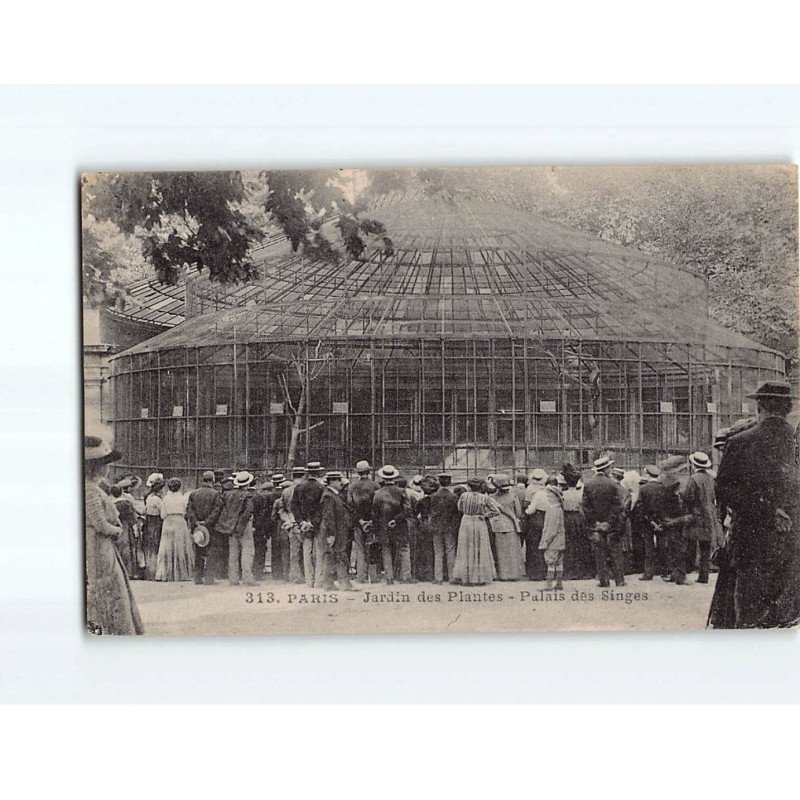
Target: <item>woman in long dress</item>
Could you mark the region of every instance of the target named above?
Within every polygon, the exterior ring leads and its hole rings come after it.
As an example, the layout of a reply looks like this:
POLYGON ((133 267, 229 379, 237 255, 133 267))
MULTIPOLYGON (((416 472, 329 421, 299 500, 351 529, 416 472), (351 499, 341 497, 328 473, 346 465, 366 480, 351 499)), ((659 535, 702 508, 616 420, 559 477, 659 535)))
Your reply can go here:
POLYGON ((111 497, 97 485, 105 479, 108 464, 120 458, 120 453, 113 451, 100 437, 86 436, 84 440, 86 577, 87 581, 87 624, 90 632, 97 634, 124 635, 144 633, 142 623, 116 543, 124 533, 111 497))
POLYGON ((140 570, 137 559, 138 535, 137 525, 138 521, 136 513, 132 504, 123 494, 122 489, 119 485, 111 485, 110 490, 110 495, 117 511, 123 532, 117 541, 117 546, 127 573, 130 579, 138 579, 140 570))
POLYGON ((562 472, 565 482, 563 490, 563 504, 566 548, 564 554, 564 577, 569 580, 588 580, 595 576, 595 562, 590 537, 586 528, 581 508, 582 494, 582 486, 580 482, 580 473, 576 468, 568 469, 566 464, 562 472))
POLYGON ((164 486, 163 476, 159 473, 154 473, 148 478, 147 485, 149 489, 145 497, 145 521, 142 536, 142 545, 145 560, 144 577, 148 580, 155 580, 155 576, 163 522, 161 514, 162 498, 162 493, 164 486))
POLYGON ((458 508, 462 515, 458 536, 457 553, 451 582, 467 585, 483 585, 492 582, 497 576, 487 525, 487 518, 496 516, 499 512, 497 505, 485 492, 485 485, 481 479, 471 479, 467 481, 468 490, 459 496, 458 508))
POLYGON ((161 515, 163 522, 155 576, 156 581, 188 581, 193 579, 194 563, 193 541, 186 520, 186 514, 188 495, 180 493, 181 481, 173 477, 167 484, 168 491, 161 504, 161 515))
POLYGON ((508 476, 502 474, 494 476, 494 484, 497 490, 491 499, 496 503, 499 513, 490 519, 489 524, 494 545, 498 580, 522 580, 525 576, 524 559, 519 536, 521 529, 521 520, 523 512, 522 504, 516 493, 511 491, 512 483, 508 476))

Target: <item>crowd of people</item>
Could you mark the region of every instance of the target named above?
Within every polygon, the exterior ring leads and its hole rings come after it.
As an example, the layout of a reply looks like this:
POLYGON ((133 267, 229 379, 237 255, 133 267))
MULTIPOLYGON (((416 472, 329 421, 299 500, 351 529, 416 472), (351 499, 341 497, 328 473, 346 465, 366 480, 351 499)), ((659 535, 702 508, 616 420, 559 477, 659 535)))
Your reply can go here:
POLYGON ((624 586, 629 575, 687 585, 689 573, 697 570, 697 583, 708 583, 710 571, 720 571, 709 620, 714 627, 770 627, 795 623, 800 614, 797 478, 793 431, 784 419, 792 404, 788 384, 772 382, 758 389, 759 418, 719 432, 713 446, 724 453, 716 479, 709 453, 700 451, 637 471, 620 469, 608 453, 595 460, 589 478, 569 462, 553 474, 539 468, 514 478, 502 473, 455 483, 451 474, 404 476, 391 464, 374 471, 368 461, 357 462, 353 480, 314 461, 284 473, 267 473, 258 479, 246 469, 221 476, 212 471, 203 473, 200 486, 186 493, 179 479, 152 473, 142 493, 141 478, 128 474, 112 485, 104 482, 105 466, 120 455, 87 436, 87 523, 95 564, 89 572, 90 621, 105 631, 115 612, 95 606, 109 590, 113 606, 127 616, 120 632, 139 632, 140 625, 128 578, 255 586, 268 578, 329 591, 358 591, 356 584, 432 582, 479 586, 495 581, 541 581, 545 592, 562 590, 566 580, 596 579, 600 587, 624 586))

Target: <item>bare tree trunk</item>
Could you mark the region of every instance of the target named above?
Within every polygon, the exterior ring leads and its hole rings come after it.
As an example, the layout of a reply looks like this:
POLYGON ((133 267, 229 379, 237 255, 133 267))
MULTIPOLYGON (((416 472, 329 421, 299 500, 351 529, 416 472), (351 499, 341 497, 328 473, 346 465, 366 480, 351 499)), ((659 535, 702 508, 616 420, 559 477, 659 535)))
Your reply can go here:
POLYGON ((296 452, 302 430, 302 419, 305 403, 305 390, 302 390, 296 410, 292 418, 292 425, 289 445, 286 462, 288 469, 292 469, 295 465, 296 452))

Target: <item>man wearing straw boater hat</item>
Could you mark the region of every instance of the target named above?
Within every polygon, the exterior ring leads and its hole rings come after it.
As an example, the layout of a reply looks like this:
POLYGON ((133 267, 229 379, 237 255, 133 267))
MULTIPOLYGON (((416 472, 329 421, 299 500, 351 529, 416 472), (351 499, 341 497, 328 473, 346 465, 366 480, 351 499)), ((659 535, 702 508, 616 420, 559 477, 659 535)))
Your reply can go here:
POLYGON ((295 487, 291 500, 290 509, 297 523, 304 538, 304 552, 308 549, 313 549, 313 575, 306 574, 306 583, 310 586, 309 577, 313 582, 313 587, 322 588, 323 580, 322 568, 323 564, 323 553, 328 545, 319 537, 319 530, 321 518, 321 499, 325 488, 322 482, 324 470, 320 462, 312 461, 307 464, 304 478, 295 487))
POLYGON ((724 576, 721 568, 709 617, 712 627, 757 628, 786 627, 796 624, 800 618, 800 506, 794 432, 786 419, 795 398, 790 384, 782 381, 766 381, 750 397, 757 400, 757 423, 752 427, 728 437, 716 481, 716 497, 720 509, 731 509, 732 525, 725 561, 729 565, 724 576))
POLYGON ((691 473, 681 493, 684 513, 690 517, 683 531, 687 544, 687 573, 693 570, 698 549, 699 553, 698 583, 704 584, 709 582, 710 560, 710 552, 722 545, 722 528, 716 507, 714 480, 710 473, 712 466, 711 458, 704 452, 698 450, 689 456, 691 473))
POLYGON ((228 579, 231 585, 237 586, 241 582, 248 586, 256 585, 252 572, 254 549, 252 521, 253 506, 252 493, 248 489, 255 477, 244 469, 233 476, 233 488, 222 493, 222 508, 214 527, 217 534, 228 538, 228 579))
POLYGON ((401 475, 393 465, 386 465, 378 471, 377 476, 381 484, 373 498, 371 519, 375 533, 381 544, 385 582, 388 586, 394 583, 395 574, 399 573, 400 583, 411 583, 410 543, 407 526, 407 520, 411 513, 411 502, 405 491, 395 484, 401 475))
POLYGON ((600 587, 609 587, 609 565, 616 585, 625 586, 623 563, 623 498, 618 484, 609 474, 614 461, 606 455, 593 461, 594 476, 587 481, 584 488, 581 505, 584 516, 594 547, 598 583, 600 587))
POLYGON ((353 538, 356 555, 356 580, 363 583, 367 582, 376 583, 380 572, 379 563, 380 559, 375 558, 375 554, 370 552, 371 528, 372 501, 379 485, 371 478, 371 466, 367 460, 359 460, 356 465, 357 479, 350 484, 347 491, 347 501, 353 516, 353 538))

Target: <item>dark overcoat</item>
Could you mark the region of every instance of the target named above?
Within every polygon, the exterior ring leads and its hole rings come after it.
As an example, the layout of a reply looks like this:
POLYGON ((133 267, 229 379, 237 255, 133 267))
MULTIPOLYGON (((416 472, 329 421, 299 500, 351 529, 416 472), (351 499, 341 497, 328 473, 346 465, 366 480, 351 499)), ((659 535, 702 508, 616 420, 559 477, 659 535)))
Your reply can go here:
POLYGON ((733 619, 734 628, 789 626, 800 621, 800 509, 794 431, 784 418, 770 417, 728 439, 716 481, 716 498, 722 516, 729 508, 733 520, 726 558, 732 572, 733 590, 730 598, 734 605, 731 613, 718 612, 721 619, 733 619))

